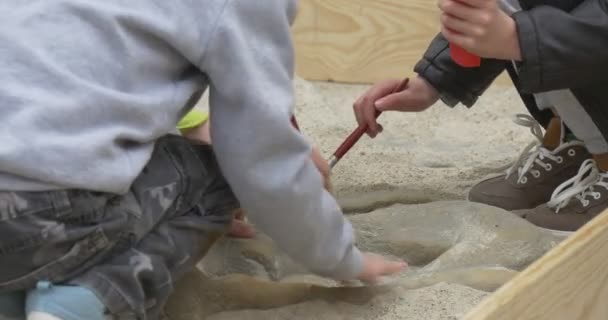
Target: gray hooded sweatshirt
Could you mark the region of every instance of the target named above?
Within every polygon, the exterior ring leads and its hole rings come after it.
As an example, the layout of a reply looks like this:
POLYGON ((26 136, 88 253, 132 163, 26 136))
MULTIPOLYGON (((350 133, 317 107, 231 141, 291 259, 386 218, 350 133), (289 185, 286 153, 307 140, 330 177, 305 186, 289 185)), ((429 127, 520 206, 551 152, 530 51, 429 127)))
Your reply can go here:
POLYGON ((294 65, 289 27, 297 11, 297 0, 114 0, 94 1, 72 0, 0 1, 0 59, 3 63, 0 81, 0 190, 28 191, 74 188, 121 194, 126 192, 149 159, 156 139, 174 130, 177 123, 204 89, 209 89, 212 130, 215 151, 223 172, 252 221, 290 255, 316 273, 340 279, 351 279, 362 270, 362 255, 354 244, 353 231, 333 197, 323 189, 321 176, 310 159, 311 145, 289 124, 294 104, 292 81, 294 65))

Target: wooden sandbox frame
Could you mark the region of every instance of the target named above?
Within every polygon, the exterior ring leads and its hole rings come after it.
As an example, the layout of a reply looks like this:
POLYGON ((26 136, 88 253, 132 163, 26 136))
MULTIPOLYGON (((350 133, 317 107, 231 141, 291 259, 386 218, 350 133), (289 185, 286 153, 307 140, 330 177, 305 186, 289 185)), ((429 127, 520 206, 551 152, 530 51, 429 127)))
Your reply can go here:
MULTIPOLYGON (((400 79, 411 73, 415 64, 420 58, 431 40, 439 31, 437 0, 300 0, 298 16, 293 28, 293 32, 297 58, 296 69, 299 76, 308 80, 344 82, 345 83, 370 83, 391 77, 400 79)), ((499 77, 498 83, 509 83, 507 77, 499 77)))
MULTIPOLYGON (((300 11, 293 30, 296 49, 298 75, 308 80, 345 82, 350 83, 370 83, 390 77, 401 78, 409 74, 431 39, 438 31, 436 0, 300 0, 300 11)), ((607 210, 533 264, 473 309, 464 320, 608 320, 608 214, 607 210)), ((497 83, 506 83, 507 79, 503 77, 497 83)))
POLYGON ((608 209, 600 215, 538 260, 474 308, 464 319, 469 320, 596 320, 608 320, 608 209))

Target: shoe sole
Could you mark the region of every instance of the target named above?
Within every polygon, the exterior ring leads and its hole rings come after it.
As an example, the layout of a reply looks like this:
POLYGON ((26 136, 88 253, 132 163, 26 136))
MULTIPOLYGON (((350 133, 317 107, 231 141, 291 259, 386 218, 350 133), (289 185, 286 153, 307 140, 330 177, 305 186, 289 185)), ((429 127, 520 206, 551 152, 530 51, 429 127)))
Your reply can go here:
MULTIPOLYGON (((543 230, 551 233, 554 235, 562 237, 568 237, 576 232, 574 231, 564 231, 545 228, 539 227, 539 228, 543 230)), ((526 211, 524 211, 528 209, 522 209, 518 210, 512 210, 508 212, 510 212, 520 217, 525 218, 526 211)), ((472 202, 470 199, 470 192, 467 192, 466 201, 472 202)))

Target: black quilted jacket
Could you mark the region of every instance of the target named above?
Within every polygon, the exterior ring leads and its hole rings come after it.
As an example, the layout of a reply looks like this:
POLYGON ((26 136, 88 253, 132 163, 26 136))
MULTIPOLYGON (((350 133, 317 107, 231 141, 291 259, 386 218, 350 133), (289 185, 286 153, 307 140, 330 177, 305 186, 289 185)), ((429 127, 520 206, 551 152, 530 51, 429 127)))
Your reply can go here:
POLYGON ((602 131, 603 135, 608 138, 608 0, 519 0, 524 10, 513 15, 518 29, 523 59, 517 66, 517 74, 510 61, 484 59, 480 68, 461 68, 451 60, 447 41, 440 34, 434 39, 414 70, 440 91, 444 102, 451 106, 461 103, 470 108, 500 73, 507 70, 529 110, 545 126, 551 116, 550 111, 540 112, 536 107, 531 94, 560 89, 570 89, 578 99, 602 131))

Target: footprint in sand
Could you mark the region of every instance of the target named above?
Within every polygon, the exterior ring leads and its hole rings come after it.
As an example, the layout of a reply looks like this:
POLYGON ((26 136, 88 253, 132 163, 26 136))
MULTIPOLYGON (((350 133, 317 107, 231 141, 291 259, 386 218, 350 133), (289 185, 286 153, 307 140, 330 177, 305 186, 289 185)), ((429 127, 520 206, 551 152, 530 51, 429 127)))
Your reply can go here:
POLYGON ((327 319, 442 319, 460 316, 489 292, 493 291, 560 242, 563 238, 538 228, 508 212, 494 207, 462 201, 453 201, 414 205, 397 205, 350 217, 357 232, 358 245, 362 250, 376 252, 405 259, 412 267, 389 284, 373 287, 343 287, 333 281, 313 276, 282 253, 267 237, 261 236, 253 240, 221 239, 201 262, 200 269, 187 275, 178 283, 175 293, 167 306, 167 312, 171 320, 224 319, 327 319))

